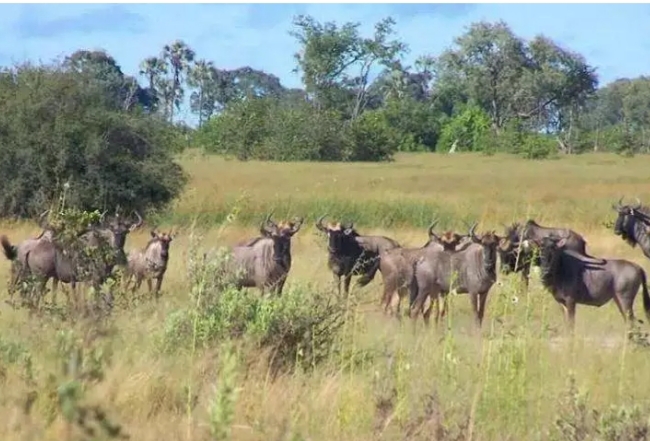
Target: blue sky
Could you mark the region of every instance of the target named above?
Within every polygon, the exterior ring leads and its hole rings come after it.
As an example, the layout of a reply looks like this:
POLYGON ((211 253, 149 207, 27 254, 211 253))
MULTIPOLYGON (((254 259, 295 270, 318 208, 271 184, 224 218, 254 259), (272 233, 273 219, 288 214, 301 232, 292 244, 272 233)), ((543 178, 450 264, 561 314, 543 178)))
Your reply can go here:
POLYGON ((397 22, 396 29, 400 38, 411 47, 406 59, 407 64, 422 54, 437 54, 452 44, 454 37, 461 35, 470 23, 480 20, 495 21, 501 19, 508 23, 517 35, 528 39, 541 33, 567 47, 583 54, 592 65, 597 66, 601 85, 620 77, 632 77, 650 73, 650 5, 642 4, 615 5, 599 4, 279 4, 51 4, 2 4, 0 8, 0 63, 8 64, 26 59, 48 61, 79 49, 104 49, 113 55, 125 73, 136 74, 141 59, 159 53, 163 45, 181 38, 194 49, 199 57, 214 61, 220 68, 234 68, 247 65, 278 75, 285 86, 300 86, 299 76, 290 71, 296 66, 292 55, 299 48, 289 34, 292 17, 297 14, 310 14, 319 21, 362 22, 362 33, 370 35, 374 23, 391 14, 397 22))

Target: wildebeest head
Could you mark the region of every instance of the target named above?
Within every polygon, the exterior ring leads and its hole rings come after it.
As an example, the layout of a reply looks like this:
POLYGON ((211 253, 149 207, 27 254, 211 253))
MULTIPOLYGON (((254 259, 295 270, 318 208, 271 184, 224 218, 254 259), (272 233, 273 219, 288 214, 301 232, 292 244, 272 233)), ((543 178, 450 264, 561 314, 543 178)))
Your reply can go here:
POLYGON ((646 222, 650 221, 650 217, 641 211, 642 209, 641 202, 637 199, 637 205, 622 205, 623 198, 622 196, 616 205, 612 205, 612 207, 618 214, 617 218, 614 225, 614 233, 620 237, 633 247, 636 246, 636 241, 634 231, 637 222, 646 222))
POLYGON ((547 279, 555 274, 559 263, 560 257, 567 240, 566 238, 559 238, 554 236, 534 240, 530 242, 539 249, 540 269, 542 279, 547 279))
POLYGON ((354 238, 360 236, 354 228, 353 222, 347 223, 342 223, 338 222, 334 223, 328 223, 326 226, 322 224, 326 215, 323 215, 316 221, 316 228, 328 235, 328 251, 333 254, 341 253, 351 244, 356 245, 354 238))
POLYGON ((277 224, 271 220, 271 214, 269 214, 262 224, 260 229, 263 236, 273 240, 274 252, 274 259, 281 259, 290 254, 291 238, 295 234, 300 230, 304 220, 303 218, 297 218, 292 221, 284 221, 277 224))
POLYGON ((501 238, 493 231, 488 231, 481 235, 480 236, 475 234, 475 230, 478 223, 477 221, 469 230, 469 236, 473 242, 482 246, 483 250, 483 258, 486 266, 496 266, 497 252, 497 247, 501 240, 501 238))
POLYGON ((150 247, 154 243, 158 242, 160 249, 160 257, 165 260, 167 260, 169 255, 169 250, 170 244, 174 237, 175 236, 173 232, 165 233, 160 233, 154 230, 151 230, 150 234, 152 238, 149 244, 150 247))
POLYGON ((500 259, 501 270, 504 274, 508 274, 516 270, 521 264, 522 257, 520 251, 522 250, 521 235, 522 226, 518 223, 514 223, 509 226, 505 226, 504 236, 499 241, 498 249, 497 249, 500 259))
POLYGON ((432 222, 428 228, 428 232, 429 240, 425 245, 425 247, 429 245, 432 241, 437 243, 442 246, 446 250, 455 250, 456 248, 463 240, 468 238, 469 236, 461 235, 451 230, 447 231, 438 236, 433 230, 437 223, 437 220, 432 222))
POLYGON ((122 250, 124 247, 127 235, 142 226, 143 220, 139 213, 135 210, 135 214, 138 220, 128 219, 124 219, 117 211, 113 218, 107 222, 100 221, 104 230, 108 230, 111 234, 107 236, 111 247, 117 250, 122 250))

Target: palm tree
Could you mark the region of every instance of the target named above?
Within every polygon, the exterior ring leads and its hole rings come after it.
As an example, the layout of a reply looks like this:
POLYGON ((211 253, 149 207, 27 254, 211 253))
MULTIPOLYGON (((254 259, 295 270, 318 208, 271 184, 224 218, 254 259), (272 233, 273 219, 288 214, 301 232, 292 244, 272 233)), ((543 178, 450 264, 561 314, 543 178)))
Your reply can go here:
POLYGON ((181 40, 177 40, 169 45, 164 46, 162 55, 162 59, 167 62, 171 70, 172 75, 171 90, 171 100, 168 104, 170 121, 173 122, 174 106, 179 109, 184 95, 184 90, 182 87, 182 75, 189 70, 190 64, 195 59, 195 52, 185 43, 181 40))

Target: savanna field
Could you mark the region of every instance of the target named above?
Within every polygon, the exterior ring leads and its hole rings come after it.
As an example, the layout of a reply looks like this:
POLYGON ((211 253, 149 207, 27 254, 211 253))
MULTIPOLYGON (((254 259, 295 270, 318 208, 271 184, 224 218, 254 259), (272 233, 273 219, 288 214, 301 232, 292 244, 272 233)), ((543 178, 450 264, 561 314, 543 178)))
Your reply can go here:
MULTIPOLYGON (((574 340, 566 333, 562 311, 534 274, 527 294, 518 275, 500 276, 490 292, 481 333, 471 332, 472 317, 467 295, 453 296, 444 326, 437 330, 385 317, 378 307, 382 292, 381 275, 342 301, 343 313, 326 347, 299 349, 285 370, 272 369, 282 348, 263 343, 276 314, 295 314, 315 297, 335 297, 324 238, 314 227, 315 218, 327 213, 328 219, 353 221, 360 234, 384 234, 409 247, 426 243, 426 226, 437 217, 439 230, 467 231, 466 222, 479 221, 477 232, 494 229, 501 235, 505 224, 534 218, 540 225, 570 227, 583 235, 593 256, 626 258, 650 270, 650 264, 639 249, 632 249, 603 224, 616 218, 611 206, 620 198, 650 200, 647 178, 650 157, 591 154, 535 162, 507 155, 398 154, 394 162, 365 164, 237 162, 189 151, 178 160, 191 177, 185 192, 158 228, 178 230, 170 249, 170 261, 159 301, 146 297, 146 283, 135 297, 125 293, 112 315, 98 323, 63 321, 57 314, 33 313, 1 303, 0 311, 0 440, 110 439, 111 428, 84 435, 82 425, 68 420, 90 419, 92 405, 101 407, 94 420, 106 417, 134 440, 434 440, 647 439, 633 434, 650 412, 649 351, 641 342, 627 338, 625 326, 613 302, 599 308, 578 305, 574 340), (255 236, 265 214, 272 210, 275 221, 304 215, 306 222, 292 240, 293 263, 278 312, 264 309, 256 290, 230 296, 213 316, 200 312, 210 295, 209 268, 198 278, 196 269, 202 253, 255 236), (250 304, 256 321, 243 332, 234 332, 232 323, 250 304), (301 359, 307 351, 313 359, 319 362, 301 359)), ((14 244, 40 233, 37 224, 2 224, 2 231, 14 244)), ((128 235, 126 250, 146 245, 152 225, 128 235)), ((2 280, 8 280, 10 263, 2 258, 2 280)), ((640 294, 634 304, 637 317, 644 318, 640 294)))

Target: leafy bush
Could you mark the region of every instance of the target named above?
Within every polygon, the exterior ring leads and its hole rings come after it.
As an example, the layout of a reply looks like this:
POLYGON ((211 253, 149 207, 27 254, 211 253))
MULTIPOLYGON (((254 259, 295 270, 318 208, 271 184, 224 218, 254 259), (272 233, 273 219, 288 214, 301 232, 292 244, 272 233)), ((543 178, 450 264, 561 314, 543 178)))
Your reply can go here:
POLYGON ((438 151, 447 151, 456 143, 456 151, 477 151, 482 150, 480 143, 481 138, 490 130, 490 121, 488 116, 480 107, 474 106, 467 106, 460 112, 445 123, 442 128, 441 134, 436 147, 438 151))
POLYGON ((374 111, 367 111, 350 123, 347 132, 347 152, 346 159, 353 161, 381 161, 390 160, 397 149, 399 144, 399 137, 395 130, 388 125, 385 119, 380 112, 374 111))
POLYGON ((209 152, 233 156, 241 160, 255 159, 262 160, 293 161, 380 161, 389 159, 398 148, 400 141, 396 131, 392 128, 380 112, 368 111, 351 123, 345 123, 338 112, 330 110, 319 110, 307 102, 287 102, 272 98, 257 98, 234 103, 218 116, 210 119, 196 134, 195 141, 209 152))
POLYGON ((211 256, 191 257, 189 267, 193 308, 178 311, 167 319, 161 341, 163 351, 175 350, 190 340, 201 346, 213 346, 226 339, 242 339, 260 348, 270 349, 273 353, 272 368, 276 371, 297 366, 307 368, 315 366, 328 358, 336 348, 340 330, 343 326, 345 305, 342 300, 328 293, 314 290, 309 287, 285 287, 282 296, 263 298, 256 289, 238 291, 233 287, 225 269, 230 255, 224 249, 211 256))
POLYGON ((0 215, 26 217, 43 211, 67 185, 67 206, 89 211, 120 206, 125 210, 161 208, 179 195, 187 179, 180 166, 173 161, 172 153, 179 148, 179 136, 174 128, 154 117, 137 110, 127 112, 104 106, 99 88, 85 88, 80 74, 67 71, 55 65, 38 67, 24 65, 0 72, 0 172, 3 177, 0 187, 0 215))

